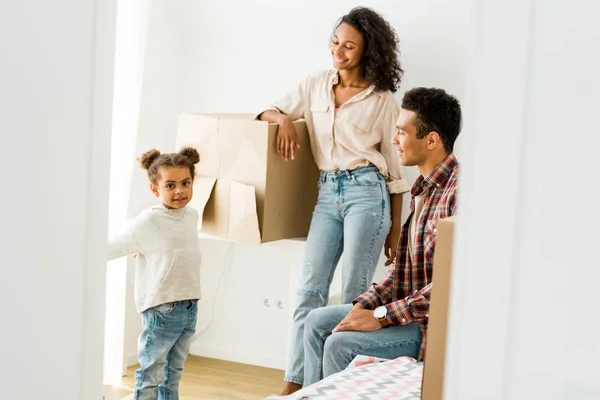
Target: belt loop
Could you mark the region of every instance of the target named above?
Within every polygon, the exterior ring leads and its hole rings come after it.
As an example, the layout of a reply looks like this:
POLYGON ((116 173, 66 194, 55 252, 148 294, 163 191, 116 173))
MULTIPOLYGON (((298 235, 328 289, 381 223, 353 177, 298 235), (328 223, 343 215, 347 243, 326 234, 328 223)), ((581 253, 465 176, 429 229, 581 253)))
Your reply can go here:
POLYGON ((354 179, 353 178, 353 176, 349 170, 344 170, 346 176, 348 180, 354 179))

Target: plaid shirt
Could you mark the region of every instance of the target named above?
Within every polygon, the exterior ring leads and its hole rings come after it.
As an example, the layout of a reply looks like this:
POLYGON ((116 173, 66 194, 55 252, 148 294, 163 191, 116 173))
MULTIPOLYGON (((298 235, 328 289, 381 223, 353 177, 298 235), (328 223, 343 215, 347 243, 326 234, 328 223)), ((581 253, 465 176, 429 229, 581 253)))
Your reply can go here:
POLYGON ((419 357, 420 362, 424 356, 429 307, 432 285, 433 260, 437 228, 437 220, 455 215, 458 183, 458 163, 452 152, 425 178, 421 176, 416 180, 411 192, 412 198, 409 217, 402 228, 394 265, 390 269, 386 278, 378 284, 374 284, 368 291, 354 300, 353 304, 360 303, 367 309, 373 309, 384 304, 388 310, 387 319, 392 324, 406 325, 415 322, 419 322, 423 336, 419 357), (425 197, 422 211, 416 226, 412 261, 408 250, 409 228, 415 207, 414 197, 424 193, 425 197))

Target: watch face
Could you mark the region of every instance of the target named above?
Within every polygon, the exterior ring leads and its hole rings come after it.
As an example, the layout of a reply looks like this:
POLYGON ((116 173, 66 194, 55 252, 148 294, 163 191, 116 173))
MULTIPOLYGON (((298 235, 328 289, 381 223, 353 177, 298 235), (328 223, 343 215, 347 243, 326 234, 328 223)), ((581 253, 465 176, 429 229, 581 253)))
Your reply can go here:
POLYGON ((379 306, 381 307, 377 307, 374 311, 374 317, 378 319, 384 318, 386 316, 387 312, 387 310, 385 306, 379 306))

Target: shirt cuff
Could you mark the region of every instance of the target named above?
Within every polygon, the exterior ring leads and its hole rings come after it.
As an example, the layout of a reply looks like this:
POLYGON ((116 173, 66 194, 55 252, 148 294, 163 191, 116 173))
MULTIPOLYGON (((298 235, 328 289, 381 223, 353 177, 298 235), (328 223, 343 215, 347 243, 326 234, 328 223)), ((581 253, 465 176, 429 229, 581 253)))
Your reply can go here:
POLYGON ((412 323, 413 319, 408 309, 408 305, 405 298, 396 302, 385 305, 386 309, 388 310, 387 317, 390 322, 394 325, 406 325, 412 323))
POLYGON ((391 181, 387 183, 388 189, 390 194, 401 194, 409 191, 411 189, 410 188, 406 179, 402 178, 403 179, 391 181))
POLYGON ((358 303, 362 304, 365 309, 372 309, 377 308, 373 306, 376 304, 376 299, 370 296, 365 295, 361 295, 351 302, 354 306, 358 303))

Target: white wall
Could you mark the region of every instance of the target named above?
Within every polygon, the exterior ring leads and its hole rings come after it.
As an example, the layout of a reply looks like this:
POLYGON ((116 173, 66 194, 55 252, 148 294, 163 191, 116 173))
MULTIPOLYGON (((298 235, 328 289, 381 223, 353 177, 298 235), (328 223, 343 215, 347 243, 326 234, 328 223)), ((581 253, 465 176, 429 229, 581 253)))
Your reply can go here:
POLYGON ((1 251, 3 276, 0 282, 0 302, 3 306, 0 354, 3 398, 85 400, 102 399, 102 353, 104 313, 105 256, 113 50, 115 10, 114 1, 58 0, 51 2, 20 1, 0 3, 0 48, 3 52, 0 67, 0 146, 2 153, 0 164, 4 181, 0 203, 3 210, 1 251))
MULTIPOLYGON (((316 71, 331 68, 328 43, 335 21, 357 4, 371 6, 383 14, 397 30, 401 40, 402 60, 406 73, 398 99, 406 89, 417 86, 439 86, 462 99, 464 94, 466 38, 471 0, 447 2, 441 0, 419 1, 293 1, 262 0, 246 1, 204 1, 188 0, 176 2, 156 1, 149 33, 144 78, 138 152, 154 146, 164 151, 173 149, 176 129, 175 119, 178 112, 253 112, 297 85, 302 78, 316 71)), ((284 367, 293 291, 303 256, 304 242, 289 241, 267 244, 258 247, 201 239, 200 244, 203 255, 202 277, 203 297, 200 307, 198 330, 202 331, 192 348, 192 353, 279 368, 284 367), (284 300, 284 309, 263 308, 262 303, 264 297, 284 300)), ((145 178, 140 174, 134 174, 130 211, 134 213, 153 201, 147 192, 145 178)), ((131 307, 128 311, 126 347, 131 362, 135 361, 135 342, 139 329, 139 318, 131 307)), ((375 279, 380 279, 386 273, 380 262, 375 279)), ((411 182, 416 178, 416 171, 410 168, 406 174, 411 182)), ((339 291, 340 278, 337 274, 332 291, 339 291)))
POLYGON ((466 30, 468 26, 470 1, 447 2, 439 0, 414 2, 405 0, 392 2, 386 1, 331 1, 305 0, 291 1, 261 0, 247 1, 225 0, 220 2, 202 1, 187 1, 188 11, 185 16, 186 43, 184 109, 191 112, 253 112, 297 86, 301 79, 314 72, 332 67, 329 51, 329 39, 336 21, 353 7, 359 5, 372 7, 383 15, 399 33, 402 56, 401 61, 406 73, 400 92, 416 86, 440 86, 463 97, 466 30))
POLYGON ((597 209, 599 191, 596 178, 600 140, 597 120, 600 88, 600 28, 596 22, 600 7, 594 0, 566 1, 533 1, 477 2, 473 30, 473 51, 469 59, 467 136, 461 186, 461 217, 458 227, 450 318, 450 330, 445 398, 452 400, 505 399, 589 400, 600 398, 600 318, 596 309, 599 303, 598 288, 600 262, 597 253, 600 219, 597 209))

